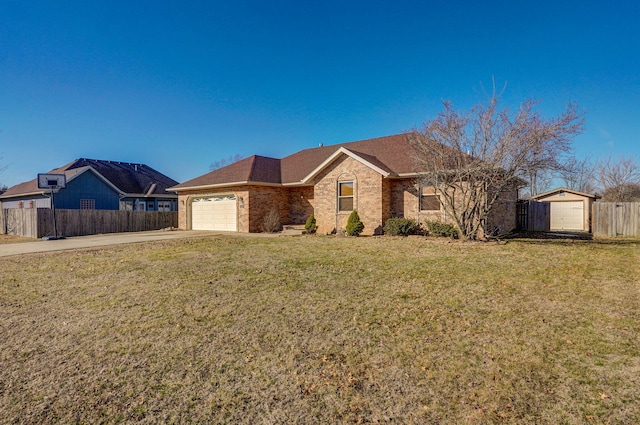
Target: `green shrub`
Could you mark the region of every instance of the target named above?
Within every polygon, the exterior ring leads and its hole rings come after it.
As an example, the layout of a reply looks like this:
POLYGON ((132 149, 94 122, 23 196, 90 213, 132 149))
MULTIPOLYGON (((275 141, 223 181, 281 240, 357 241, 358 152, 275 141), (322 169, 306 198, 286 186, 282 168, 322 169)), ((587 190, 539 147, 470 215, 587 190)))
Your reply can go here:
POLYGON ((407 218, 389 218, 385 223, 383 229, 385 234, 397 236, 406 236, 415 234, 419 233, 420 229, 419 224, 415 220, 407 218))
POLYGON ((310 234, 315 233, 317 229, 316 220, 313 214, 311 214, 306 221, 305 225, 305 229, 306 233, 310 234))
POLYGON ((448 223, 444 223, 439 221, 434 221, 426 220, 425 224, 430 235, 447 237, 454 238, 458 236, 457 228, 453 225, 448 223))
POLYGON ((365 226, 361 221, 358 214, 355 209, 350 215, 347 222, 346 229, 346 234, 350 236, 358 236, 363 230, 365 226))

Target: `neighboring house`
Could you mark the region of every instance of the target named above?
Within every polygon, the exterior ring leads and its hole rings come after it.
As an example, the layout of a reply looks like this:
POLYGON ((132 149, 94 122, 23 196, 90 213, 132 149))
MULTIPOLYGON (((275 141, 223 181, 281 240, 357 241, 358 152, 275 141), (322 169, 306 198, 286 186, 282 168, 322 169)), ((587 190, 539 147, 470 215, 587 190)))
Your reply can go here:
MULTIPOLYGON (((381 234, 385 221, 392 217, 412 218, 424 223, 424 219, 447 221, 447 216, 441 208, 437 193, 431 188, 423 188, 416 184, 420 171, 415 160, 415 152, 404 134, 303 150, 281 159, 270 158, 255 155, 170 188, 178 194, 179 229, 222 230, 244 232, 260 232, 266 215, 273 209, 277 210, 282 224, 302 224, 313 213, 320 233, 335 232, 345 228, 348 216, 355 208, 365 226, 364 234, 381 234)), ((502 198, 494 214, 488 221, 489 228, 496 226, 504 233, 515 228, 515 207, 518 192, 514 189, 502 198)))
POLYGON ((592 205, 599 196, 592 194, 588 194, 564 188, 559 188, 531 197, 536 201, 549 203, 550 213, 550 231, 581 231, 589 232, 591 229, 592 205))
MULTIPOLYGON (((59 168, 50 171, 49 174, 64 174, 66 178, 66 188, 58 190, 54 195, 55 207, 59 209, 88 209, 111 210, 177 211, 177 195, 172 192, 167 192, 166 188, 177 185, 176 181, 143 164, 87 159, 81 158, 59 168)), ((20 208, 51 208, 51 195, 47 189, 39 189, 37 178, 8 188, 0 197, 0 201, 3 209, 20 208)))

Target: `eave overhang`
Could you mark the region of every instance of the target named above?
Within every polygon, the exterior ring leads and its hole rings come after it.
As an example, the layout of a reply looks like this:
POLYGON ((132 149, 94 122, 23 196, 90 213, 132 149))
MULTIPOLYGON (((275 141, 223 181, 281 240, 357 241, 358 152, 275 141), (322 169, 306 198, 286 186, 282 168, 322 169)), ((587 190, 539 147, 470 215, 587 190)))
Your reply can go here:
POLYGON ((143 194, 127 193, 121 198, 145 198, 149 199, 162 198, 172 198, 172 199, 177 197, 177 194, 153 194, 149 195, 143 194))
POLYGON ((259 182, 253 181, 239 181, 235 182, 224 183, 214 184, 210 184, 176 188, 175 186, 165 189, 168 191, 176 192, 177 193, 189 191, 198 190, 214 189, 231 187, 236 186, 262 186, 277 187, 281 187, 284 185, 280 183, 259 182))
POLYGON ((550 196, 555 194, 564 193, 568 193, 589 198, 596 199, 602 198, 599 195, 586 193, 577 191, 571 189, 563 188, 558 188, 553 190, 530 197, 533 199, 539 199, 550 196))
POLYGON ((5 199, 9 199, 28 196, 41 195, 45 196, 51 191, 47 191, 43 190, 44 191, 37 191, 21 193, 17 194, 7 195, 0 195, 0 200, 5 199))

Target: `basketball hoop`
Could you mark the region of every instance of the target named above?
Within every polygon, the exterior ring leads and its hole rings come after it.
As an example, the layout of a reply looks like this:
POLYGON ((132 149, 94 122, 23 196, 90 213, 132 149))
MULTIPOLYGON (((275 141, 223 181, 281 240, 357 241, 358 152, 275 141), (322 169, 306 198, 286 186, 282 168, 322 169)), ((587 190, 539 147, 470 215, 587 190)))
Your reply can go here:
POLYGON ((46 236, 41 239, 46 240, 51 240, 64 239, 64 236, 58 236, 57 232, 55 208, 54 195, 59 189, 64 189, 66 186, 66 176, 63 174, 54 174, 38 173, 38 188, 43 189, 48 189, 51 194, 51 205, 53 212, 53 220, 54 236, 46 236))

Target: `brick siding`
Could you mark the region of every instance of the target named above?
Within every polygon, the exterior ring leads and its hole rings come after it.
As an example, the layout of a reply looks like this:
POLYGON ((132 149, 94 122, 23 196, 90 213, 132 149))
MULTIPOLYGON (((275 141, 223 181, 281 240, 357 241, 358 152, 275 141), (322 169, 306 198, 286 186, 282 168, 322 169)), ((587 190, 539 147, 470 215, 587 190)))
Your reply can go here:
POLYGON ((286 189, 287 201, 289 207, 288 214, 288 223, 283 224, 305 224, 308 217, 314 213, 314 187, 297 187, 295 188, 290 188, 286 189))
POLYGON ((492 212, 487 219, 486 226, 487 231, 489 234, 493 232, 494 227, 496 227, 499 234, 505 234, 516 229, 516 205, 518 198, 518 193, 517 189, 513 189, 502 192, 493 207, 492 212))
MULTIPOLYGON (((384 178, 376 171, 344 154, 326 168, 313 180, 313 186, 287 188, 270 186, 240 186, 210 190, 198 190, 179 193, 178 201, 179 206, 178 223, 180 229, 190 229, 190 202, 197 197, 230 194, 236 195, 237 201, 238 232, 261 232, 265 216, 271 209, 276 208, 280 217, 282 225, 291 224, 303 224, 311 214, 315 215, 319 233, 339 232, 344 229, 350 212, 337 212, 338 181, 354 181, 354 206, 365 226, 363 235, 381 234, 384 223, 388 218, 395 217, 413 218, 423 225, 425 220, 452 221, 444 211, 420 211, 419 187, 415 179, 384 178)), ((496 203, 493 212, 487 220, 487 229, 490 233, 495 225, 502 234, 515 229, 517 190, 512 190, 504 193, 496 203)))
POLYGON ((271 212, 271 210, 276 209, 280 218, 280 222, 283 226, 288 220, 288 211, 286 189, 278 187, 258 186, 249 186, 249 192, 248 203, 247 207, 249 212, 249 232, 262 232, 265 216, 271 212))
POLYGON ((383 179, 381 175, 367 166, 346 155, 344 155, 332 163, 314 179, 314 211, 319 233, 329 233, 342 230, 346 227, 347 219, 352 211, 339 212, 337 204, 338 181, 354 181, 354 206, 365 226, 362 235, 370 235, 382 232, 383 216, 389 213, 383 214, 383 208, 388 209, 388 205, 383 206, 383 179))

